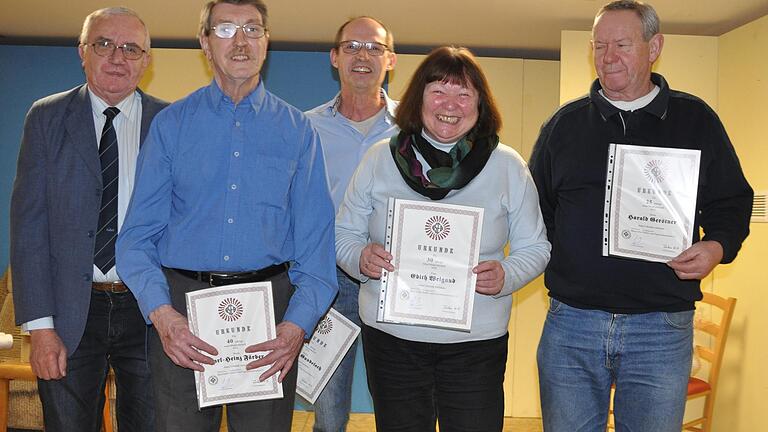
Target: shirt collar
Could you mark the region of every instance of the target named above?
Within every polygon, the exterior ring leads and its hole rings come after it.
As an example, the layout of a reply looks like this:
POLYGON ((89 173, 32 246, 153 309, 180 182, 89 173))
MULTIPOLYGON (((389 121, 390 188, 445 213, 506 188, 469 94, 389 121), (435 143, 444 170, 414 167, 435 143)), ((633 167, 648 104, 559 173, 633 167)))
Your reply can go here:
MULTIPOLYGON (((651 82, 660 88, 659 94, 647 105, 639 110, 647 112, 661 119, 665 119, 667 110, 669 98, 669 88, 667 83, 663 76, 656 73, 651 73, 651 82)), ((603 118, 606 119, 616 114, 621 110, 612 104, 598 93, 602 88, 597 78, 593 83, 590 90, 590 101, 595 104, 603 118)))
MULTIPOLYGON (((135 102, 140 96, 137 91, 135 91, 114 106, 120 110, 120 113, 124 115, 127 120, 132 121, 134 113, 133 107, 135 102)), ((94 114, 103 115, 104 111, 109 107, 112 106, 88 89, 88 93, 94 114)))
MULTIPOLYGON (((224 104, 233 106, 233 100, 222 91, 215 79, 214 79, 209 87, 207 91, 210 103, 216 110, 224 104)), ((244 97, 240 104, 247 104, 251 106, 254 111, 258 111, 264 101, 266 94, 266 90, 264 86, 263 79, 260 78, 257 87, 250 93, 244 97)))
MULTIPOLYGON (((338 92, 334 98, 322 106, 320 111, 330 116, 334 117, 337 115, 341 100, 341 92, 338 92)), ((398 103, 390 99, 386 91, 382 88, 380 88, 380 96, 384 99, 386 107, 386 115, 388 121, 394 121, 395 109, 398 103)))

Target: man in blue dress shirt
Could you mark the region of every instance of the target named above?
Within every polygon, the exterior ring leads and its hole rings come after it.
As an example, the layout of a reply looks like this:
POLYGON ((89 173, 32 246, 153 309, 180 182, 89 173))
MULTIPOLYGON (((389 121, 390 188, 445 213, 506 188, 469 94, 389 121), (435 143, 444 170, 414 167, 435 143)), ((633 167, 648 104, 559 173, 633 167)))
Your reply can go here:
POLYGON ((265 90, 259 75, 268 48, 267 7, 261 0, 213 0, 203 8, 199 33, 200 44, 213 70, 214 82, 172 105, 156 117, 140 157, 133 199, 118 244, 118 271, 136 297, 143 314, 155 326, 150 338, 150 362, 156 393, 158 430, 219 431, 221 407, 198 410, 192 370, 202 371, 205 364, 213 364, 216 348, 191 334, 186 317, 184 293, 216 285, 267 280, 272 281, 277 327, 276 339, 248 347, 247 352, 270 351, 266 357, 248 364, 248 369, 272 365, 260 378, 264 379, 278 372, 285 398, 229 405, 227 415, 230 430, 267 431, 290 431, 296 380, 295 358, 336 294, 333 209, 328 191, 319 137, 303 114, 265 90))
MULTIPOLYGON (((397 102, 391 100, 382 87, 387 72, 394 68, 396 58, 392 33, 379 21, 370 17, 356 17, 347 21, 338 29, 334 47, 330 53, 331 63, 338 71, 341 88, 339 94, 330 101, 307 112, 307 116, 320 134, 330 184, 331 194, 336 211, 340 205, 349 182, 363 156, 373 144, 384 139, 388 139, 399 131, 394 121, 394 112, 397 102)), ((356 342, 351 348, 315 403, 315 415, 314 432, 344 432, 348 421, 351 404, 351 390, 356 348, 356 342)), ((337 268, 339 294, 332 307, 359 326, 358 304, 359 282, 337 268)))

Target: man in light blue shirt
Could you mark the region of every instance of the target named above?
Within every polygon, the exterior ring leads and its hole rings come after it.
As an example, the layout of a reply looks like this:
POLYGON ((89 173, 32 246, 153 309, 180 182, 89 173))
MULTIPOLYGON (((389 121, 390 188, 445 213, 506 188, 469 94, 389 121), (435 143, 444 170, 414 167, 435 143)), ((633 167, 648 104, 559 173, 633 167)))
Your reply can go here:
MULTIPOLYGON (((394 68, 396 60, 392 33, 378 20, 368 17, 356 17, 345 22, 337 32, 334 48, 330 52, 331 63, 338 70, 341 86, 339 94, 332 100, 307 112, 307 116, 320 134, 330 186, 331 194, 336 211, 340 206, 349 182, 364 154, 374 143, 389 138, 399 131, 393 119, 396 102, 390 99, 382 87, 387 72, 394 68)), ((351 348, 315 403, 315 417, 314 432, 335 432, 344 431, 349 418, 352 379, 356 350, 356 342, 351 348)), ((333 307, 359 326, 358 304, 359 282, 337 268, 339 292, 333 307)))
POLYGON ((155 325, 150 338, 150 362, 156 393, 159 430, 219 431, 220 406, 198 410, 192 370, 202 371, 218 353, 216 348, 191 334, 186 317, 184 293, 212 286, 267 280, 272 282, 277 330, 275 339, 246 348, 246 352, 268 351, 268 356, 248 364, 249 369, 272 365, 260 378, 264 379, 278 372, 285 398, 228 405, 227 416, 230 430, 290 431, 296 380, 295 358, 335 296, 333 210, 328 191, 319 137, 303 114, 265 90, 259 74, 266 55, 268 38, 266 5, 262 1, 213 0, 202 9, 199 38, 203 51, 213 68, 214 82, 172 105, 154 119, 146 147, 140 154, 134 195, 118 245, 118 271, 136 297, 143 315, 155 325))

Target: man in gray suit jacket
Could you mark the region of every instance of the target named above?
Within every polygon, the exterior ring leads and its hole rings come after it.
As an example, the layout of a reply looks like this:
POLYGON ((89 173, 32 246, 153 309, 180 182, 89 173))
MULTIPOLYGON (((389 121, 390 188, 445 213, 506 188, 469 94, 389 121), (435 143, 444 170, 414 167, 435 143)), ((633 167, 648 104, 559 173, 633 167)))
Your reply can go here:
POLYGON ((153 430, 154 418, 151 385, 145 353, 146 325, 133 296, 118 278, 114 265, 114 243, 132 192, 137 154, 153 116, 168 104, 137 90, 137 85, 150 61, 150 39, 146 27, 136 13, 126 8, 106 8, 91 13, 85 20, 80 38, 79 51, 87 84, 35 101, 26 117, 11 205, 11 264, 13 268, 14 300, 17 322, 31 333, 30 362, 38 380, 46 431, 100 431, 106 374, 111 366, 116 374, 118 426, 121 432, 144 432, 153 430))

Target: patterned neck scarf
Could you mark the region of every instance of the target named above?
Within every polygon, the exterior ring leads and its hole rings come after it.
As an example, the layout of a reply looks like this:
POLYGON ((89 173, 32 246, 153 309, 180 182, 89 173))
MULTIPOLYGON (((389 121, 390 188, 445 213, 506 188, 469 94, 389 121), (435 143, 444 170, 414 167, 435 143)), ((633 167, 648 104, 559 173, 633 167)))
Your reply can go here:
POLYGON ((466 136, 460 139, 448 153, 438 150, 420 135, 414 134, 409 135, 402 132, 390 139, 390 149, 396 165, 401 175, 410 188, 420 194, 433 200, 443 199, 451 190, 463 188, 482 170, 499 141, 498 135, 494 135, 470 141, 466 136), (416 157, 414 146, 431 168, 425 174, 422 165, 416 157))

